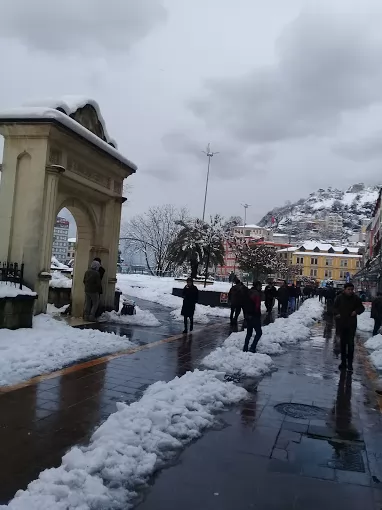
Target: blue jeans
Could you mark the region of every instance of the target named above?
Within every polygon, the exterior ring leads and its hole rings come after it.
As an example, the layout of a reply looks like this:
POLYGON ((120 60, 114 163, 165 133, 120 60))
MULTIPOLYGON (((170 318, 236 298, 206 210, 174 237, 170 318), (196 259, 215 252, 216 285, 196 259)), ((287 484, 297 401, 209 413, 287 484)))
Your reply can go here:
POLYGON ((257 317, 247 316, 247 333, 245 338, 245 342, 243 350, 245 352, 249 351, 248 350, 249 341, 255 329, 256 333, 253 343, 250 348, 251 353, 256 351, 257 344, 260 339, 262 335, 261 320, 261 316, 257 317))
POLYGON ((295 311, 296 303, 296 298, 294 297, 290 297, 289 300, 289 307, 291 312, 294 312, 295 311))

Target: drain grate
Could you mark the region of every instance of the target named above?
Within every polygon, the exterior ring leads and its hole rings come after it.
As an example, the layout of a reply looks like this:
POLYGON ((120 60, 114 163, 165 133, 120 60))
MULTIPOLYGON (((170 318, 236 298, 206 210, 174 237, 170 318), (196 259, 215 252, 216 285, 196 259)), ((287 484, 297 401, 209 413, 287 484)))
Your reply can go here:
POLYGON ((318 407, 309 405, 293 403, 282 403, 275 405, 275 408, 279 413, 284 414, 290 417, 298 419, 310 419, 314 418, 321 419, 325 419, 328 413, 325 409, 318 407))

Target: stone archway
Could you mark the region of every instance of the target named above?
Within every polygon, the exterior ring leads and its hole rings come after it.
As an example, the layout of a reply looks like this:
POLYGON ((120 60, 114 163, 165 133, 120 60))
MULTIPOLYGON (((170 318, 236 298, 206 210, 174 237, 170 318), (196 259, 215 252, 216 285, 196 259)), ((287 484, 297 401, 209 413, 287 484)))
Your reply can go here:
POLYGON ((56 101, 42 107, 27 107, 0 114, 0 132, 5 138, 0 193, 0 261, 5 260, 25 264, 25 283, 38 293, 36 313, 45 312, 48 298, 53 229, 58 211, 65 207, 71 211, 77 222, 78 234, 78 250, 72 294, 72 305, 73 315, 78 316, 82 314, 84 297, 82 277, 91 259, 97 256, 101 258, 106 271, 103 280, 103 297, 105 308, 113 308, 116 277, 121 209, 124 199, 122 195, 123 180, 136 171, 136 167, 116 150, 116 144, 109 137, 97 104, 93 100, 82 100, 56 101))

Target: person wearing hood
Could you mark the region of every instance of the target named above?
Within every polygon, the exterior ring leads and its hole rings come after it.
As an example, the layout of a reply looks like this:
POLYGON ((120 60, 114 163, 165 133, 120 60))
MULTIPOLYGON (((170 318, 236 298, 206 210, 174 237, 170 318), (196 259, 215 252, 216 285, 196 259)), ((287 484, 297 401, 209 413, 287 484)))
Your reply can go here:
POLYGON ((374 323, 373 336, 377 335, 381 327, 382 323, 382 293, 378 291, 376 298, 372 301, 371 314, 371 318, 374 319, 374 323))
POLYGON ((101 277, 99 272, 100 264, 99 262, 94 260, 91 264, 90 268, 85 273, 83 281, 85 289, 85 300, 84 319, 90 321, 94 322, 96 320, 96 316, 97 310, 99 306, 100 300, 100 295, 102 291, 101 277))
POLYGON ((357 325, 357 316, 363 313, 365 309, 359 296, 354 293, 354 285, 350 282, 345 284, 343 292, 335 299, 333 311, 338 323, 338 329, 340 334, 341 350, 341 363, 338 369, 352 371, 353 369, 354 345, 354 341, 357 325))

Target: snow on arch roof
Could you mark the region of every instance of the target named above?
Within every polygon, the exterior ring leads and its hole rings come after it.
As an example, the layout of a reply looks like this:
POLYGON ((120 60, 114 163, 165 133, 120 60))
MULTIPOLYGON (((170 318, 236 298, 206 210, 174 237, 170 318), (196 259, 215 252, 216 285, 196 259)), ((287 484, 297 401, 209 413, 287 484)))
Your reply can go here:
POLYGON ((81 96, 64 96, 60 99, 48 98, 29 102, 22 107, 15 108, 0 112, 0 121, 6 122, 35 120, 38 121, 47 121, 51 120, 56 121, 77 134, 121 162, 135 172, 138 168, 134 163, 125 157, 118 151, 116 142, 108 135, 103 117, 102 117, 98 103, 94 100, 81 96), (105 140, 73 118, 73 115, 80 109, 88 105, 91 106, 95 111, 99 122, 102 128, 105 140))
POLYGON ((23 106, 40 107, 45 107, 64 111, 69 116, 73 115, 78 110, 88 105, 93 107, 101 124, 107 143, 111 144, 115 149, 119 149, 116 141, 110 137, 107 131, 105 121, 100 111, 100 108, 97 102, 93 99, 84 96, 76 95, 66 95, 59 98, 44 98, 25 102, 23 106))

